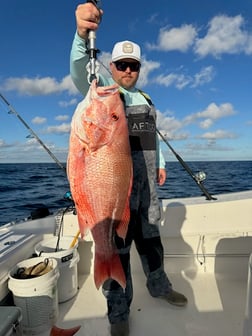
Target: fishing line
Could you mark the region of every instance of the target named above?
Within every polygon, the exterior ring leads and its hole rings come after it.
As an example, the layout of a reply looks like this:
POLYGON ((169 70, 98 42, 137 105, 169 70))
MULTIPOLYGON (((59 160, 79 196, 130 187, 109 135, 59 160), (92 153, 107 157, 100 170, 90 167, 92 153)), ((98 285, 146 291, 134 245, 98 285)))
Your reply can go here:
POLYGON ((66 169, 63 165, 55 156, 43 142, 31 128, 12 106, 2 94, 0 92, 0 97, 7 106, 9 110, 8 113, 10 114, 14 114, 29 131, 30 133, 39 143, 46 151, 61 169, 66 173, 66 169))
POLYGON ((64 209, 62 213, 60 221, 59 230, 57 237, 57 240, 55 248, 55 252, 58 252, 59 250, 59 246, 62 230, 63 230, 64 216, 71 207, 71 205, 70 205, 64 209))

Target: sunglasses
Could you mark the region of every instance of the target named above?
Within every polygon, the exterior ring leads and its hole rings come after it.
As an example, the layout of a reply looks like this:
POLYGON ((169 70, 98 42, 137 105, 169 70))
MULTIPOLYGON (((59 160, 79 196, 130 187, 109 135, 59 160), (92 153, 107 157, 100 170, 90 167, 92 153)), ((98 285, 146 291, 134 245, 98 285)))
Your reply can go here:
POLYGON ((120 61, 116 61, 112 63, 116 64, 115 65, 117 70, 120 71, 126 71, 126 70, 129 66, 130 70, 130 71, 134 72, 138 72, 140 70, 141 64, 138 62, 132 62, 120 61))

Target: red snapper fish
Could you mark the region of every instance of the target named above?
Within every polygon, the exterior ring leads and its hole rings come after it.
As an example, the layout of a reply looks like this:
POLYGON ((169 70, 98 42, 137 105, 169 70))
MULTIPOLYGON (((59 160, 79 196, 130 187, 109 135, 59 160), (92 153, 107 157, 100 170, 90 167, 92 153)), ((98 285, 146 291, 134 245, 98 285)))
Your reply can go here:
POLYGON ((67 168, 67 172, 72 196, 75 203, 81 235, 83 237, 87 230, 91 231, 95 245, 94 279, 97 289, 109 278, 115 279, 124 289, 126 285, 125 276, 114 240, 116 231, 118 236, 124 239, 127 232, 130 215, 129 201, 132 184, 132 163, 127 122, 122 101, 120 97, 118 85, 99 87, 94 79, 84 100, 78 104, 72 119, 67 168))

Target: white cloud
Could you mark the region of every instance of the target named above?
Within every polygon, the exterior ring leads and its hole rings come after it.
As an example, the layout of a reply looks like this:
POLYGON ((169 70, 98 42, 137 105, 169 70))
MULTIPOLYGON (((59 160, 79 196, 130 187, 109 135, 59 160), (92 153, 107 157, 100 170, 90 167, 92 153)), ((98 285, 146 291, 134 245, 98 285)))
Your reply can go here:
POLYGON ((243 30, 244 22, 243 16, 239 15, 231 17, 224 15, 220 15, 212 18, 212 20, 208 23, 209 28, 205 37, 197 39, 194 47, 195 53, 201 57, 204 57, 210 54, 216 57, 220 57, 224 53, 233 54, 245 52, 247 54, 252 54, 252 37, 247 31, 243 30))
POLYGON ((160 85, 167 86, 165 87, 174 86, 180 90, 190 85, 190 87, 195 88, 203 85, 212 81, 214 77, 215 73, 214 68, 213 66, 208 66, 203 68, 197 73, 192 76, 187 75, 179 73, 170 73, 166 75, 164 74, 156 76, 154 82, 160 85))
POLYGON ((0 148, 2 149, 10 147, 10 145, 9 145, 2 139, 0 139, 0 148))
POLYGON ((70 127, 71 127, 70 123, 62 123, 61 125, 55 126, 51 126, 47 127, 47 129, 43 132, 47 133, 60 134, 65 133, 69 133, 70 131, 70 127))
POLYGON ((198 74, 197 72, 194 76, 194 80, 191 86, 192 87, 196 87, 201 86, 212 81, 214 77, 215 73, 214 68, 213 66, 208 66, 203 68, 202 68, 198 74))
POLYGON ((149 77, 150 73, 159 68, 161 63, 153 61, 147 61, 143 56, 141 69, 137 85, 140 88, 142 88, 147 85, 149 81, 149 77))
POLYGON ((78 101, 76 98, 74 98, 69 101, 59 101, 59 106, 64 108, 75 105, 79 102, 78 101))
POLYGON ((48 95, 56 93, 60 93, 66 91, 70 94, 74 94, 78 93, 78 92, 73 83, 71 79, 70 75, 64 77, 61 81, 57 81, 54 77, 42 77, 44 78, 37 77, 33 78, 23 77, 20 78, 16 77, 11 77, 6 79, 0 87, 5 91, 16 91, 21 94, 24 95, 36 96, 37 95, 48 95))
POLYGON ((247 36, 247 42, 244 47, 245 53, 248 55, 252 55, 252 34, 251 34, 247 36))
POLYGON ((147 43, 146 45, 148 49, 153 50, 165 51, 166 52, 173 51, 188 52, 192 47, 192 51, 201 58, 211 55, 217 58, 221 57, 222 54, 235 54, 244 53, 248 55, 252 55, 252 34, 245 29, 245 21, 242 15, 233 16, 221 15, 216 15, 208 22, 206 34, 200 38, 200 29, 192 24, 185 24, 179 27, 172 27, 174 28, 167 27, 161 28, 156 43, 147 43))
MULTIPOLYGON (((225 103, 218 105, 214 103, 210 103, 205 110, 191 114, 181 120, 174 118, 176 117, 170 112, 162 113, 157 109, 157 127, 163 135, 169 139, 177 140, 188 139, 190 135, 184 128, 191 124, 196 123, 202 129, 207 129, 213 126, 216 120, 225 117, 232 116, 235 112, 231 103, 225 103)), ((236 138, 235 134, 231 132, 222 130, 218 130, 213 132, 207 132, 197 138, 210 139, 222 139, 226 138, 231 139, 236 138)))
POLYGON ((182 27, 169 29, 167 28, 162 28, 159 33, 158 40, 157 44, 147 44, 147 48, 152 49, 167 51, 178 50, 182 52, 185 52, 192 46, 196 36, 197 36, 197 32, 196 28, 192 25, 185 24, 181 26, 182 27))
POLYGON ((191 78, 190 76, 186 76, 183 74, 169 73, 171 74, 164 75, 160 75, 155 78, 155 82, 161 85, 163 85, 167 87, 170 86, 174 85, 175 87, 179 89, 183 89, 186 86, 191 82, 191 78))
POLYGON ((237 135, 231 132, 229 132, 225 130, 220 129, 213 132, 209 132, 202 134, 199 138, 211 140, 222 139, 233 139, 237 137, 237 135))
POLYGON ((235 111, 231 103, 225 103, 218 105, 214 103, 212 103, 208 105, 208 107, 204 110, 195 114, 197 118, 207 118, 218 119, 223 117, 230 116, 235 114, 235 111))
POLYGON ((158 129, 165 138, 170 139, 177 140, 186 139, 188 138, 188 134, 184 132, 181 132, 181 128, 183 127, 183 123, 177 119, 173 116, 166 115, 168 114, 166 113, 161 113, 158 109, 157 112, 157 127, 158 129))
POLYGON ((99 73, 104 76, 106 77, 110 77, 110 70, 109 65, 111 61, 111 53, 107 52, 102 52, 99 56, 98 60, 99 68, 99 73))
POLYGON ((214 152, 232 151, 233 149, 233 147, 229 147, 221 145, 220 144, 216 142, 217 141, 212 139, 205 142, 205 141, 202 143, 188 143, 186 146, 186 152, 191 151, 190 155, 198 154, 204 152, 202 153, 206 153, 206 151, 212 151, 210 152, 216 151, 214 152))
POLYGON ((59 115, 55 117, 55 120, 60 121, 65 121, 69 119, 69 116, 67 115, 59 115))
POLYGON ((65 91, 66 91, 70 94, 75 94, 79 93, 79 92, 75 86, 72 80, 70 75, 68 75, 64 77, 59 84, 59 86, 60 92, 65 91))
POLYGON ((199 124, 202 129, 206 129, 211 127, 213 124, 213 120, 209 118, 206 119, 199 123, 199 124))
POLYGON ((38 116, 32 119, 32 121, 33 124, 42 124, 46 122, 47 120, 47 119, 43 117, 38 117, 38 116))
POLYGON ((205 128, 207 128, 213 125, 214 120, 216 120, 225 117, 234 115, 236 113, 231 103, 225 103, 218 105, 215 103, 210 103, 205 110, 188 115, 184 120, 185 125, 186 124, 190 124, 196 122, 200 119, 204 119, 206 120, 200 122, 200 127, 205 128))
MULTIPOLYGON (((3 164, 5 162, 9 163, 14 162, 12 163, 21 162, 48 162, 55 161, 51 157, 45 150, 38 142, 35 138, 26 140, 25 142, 17 142, 4 146, 7 148, 2 148, 0 155, 0 160, 3 164)), ((50 142, 43 142, 46 147, 62 162, 65 162, 67 157, 68 151, 68 147, 58 147, 54 144, 50 142)), ((1 143, 0 146, 1 148, 1 143)))

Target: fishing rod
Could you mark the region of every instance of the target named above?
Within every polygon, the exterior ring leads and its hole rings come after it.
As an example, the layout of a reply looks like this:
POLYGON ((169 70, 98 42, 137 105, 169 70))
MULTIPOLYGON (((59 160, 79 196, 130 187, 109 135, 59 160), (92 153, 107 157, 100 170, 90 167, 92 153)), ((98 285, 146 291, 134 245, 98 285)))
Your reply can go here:
POLYGON ((12 106, 2 94, 0 92, 0 97, 7 106, 9 109, 8 113, 10 114, 14 114, 22 123, 29 131, 30 133, 39 143, 47 152, 60 168, 66 173, 66 169, 62 164, 49 149, 42 141, 37 135, 29 126, 25 121, 12 106))
POLYGON ((205 195, 207 200, 214 200, 218 199, 216 198, 209 194, 209 193, 203 184, 203 180, 204 180, 206 175, 205 174, 204 172, 200 172, 196 174, 193 174, 192 170, 190 168, 186 163, 180 156, 173 148, 169 143, 161 132, 156 128, 156 131, 172 152, 183 167, 188 173, 196 183, 201 190, 204 194, 205 195))

